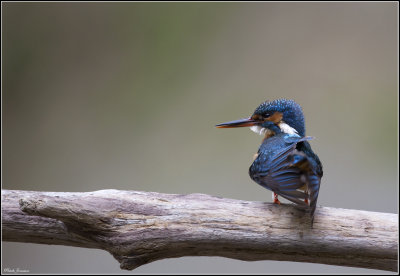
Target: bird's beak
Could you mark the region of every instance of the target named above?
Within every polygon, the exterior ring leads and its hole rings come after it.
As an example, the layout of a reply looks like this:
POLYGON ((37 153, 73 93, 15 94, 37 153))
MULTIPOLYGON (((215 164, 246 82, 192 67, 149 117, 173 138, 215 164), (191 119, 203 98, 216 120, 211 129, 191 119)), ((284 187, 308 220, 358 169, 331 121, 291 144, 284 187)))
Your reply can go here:
POLYGON ((217 128, 231 128, 242 127, 246 127, 253 126, 258 124, 258 121, 254 120, 250 118, 244 118, 246 119, 241 119, 227 122, 216 125, 217 128))

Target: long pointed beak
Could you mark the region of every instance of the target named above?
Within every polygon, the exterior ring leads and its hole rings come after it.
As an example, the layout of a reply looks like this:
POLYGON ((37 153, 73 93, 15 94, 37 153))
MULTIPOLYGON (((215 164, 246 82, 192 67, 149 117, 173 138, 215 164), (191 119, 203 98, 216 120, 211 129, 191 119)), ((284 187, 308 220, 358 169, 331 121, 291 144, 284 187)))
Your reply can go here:
POLYGON ((216 125, 217 128, 230 128, 243 127, 247 127, 256 125, 258 122, 250 118, 244 118, 246 119, 241 119, 227 122, 216 125))

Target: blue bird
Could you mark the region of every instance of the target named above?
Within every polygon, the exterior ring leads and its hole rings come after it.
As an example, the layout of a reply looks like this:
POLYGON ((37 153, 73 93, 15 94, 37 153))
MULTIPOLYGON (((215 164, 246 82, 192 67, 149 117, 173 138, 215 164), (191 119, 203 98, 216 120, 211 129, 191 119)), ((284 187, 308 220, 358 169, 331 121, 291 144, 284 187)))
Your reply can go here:
POLYGON ((264 136, 262 143, 258 151, 255 155, 254 161, 249 169, 249 174, 252 180, 273 192, 274 203, 280 204, 278 195, 293 202, 299 207, 310 211, 311 221, 311 225, 313 223, 315 210, 319 192, 321 179, 323 175, 322 165, 318 157, 313 151, 308 141, 313 137, 305 137, 305 123, 302 108, 295 101, 286 99, 279 99, 277 100, 264 102, 256 108, 253 114, 248 118, 228 122, 216 125, 216 127, 221 128, 249 127, 255 132, 264 136))

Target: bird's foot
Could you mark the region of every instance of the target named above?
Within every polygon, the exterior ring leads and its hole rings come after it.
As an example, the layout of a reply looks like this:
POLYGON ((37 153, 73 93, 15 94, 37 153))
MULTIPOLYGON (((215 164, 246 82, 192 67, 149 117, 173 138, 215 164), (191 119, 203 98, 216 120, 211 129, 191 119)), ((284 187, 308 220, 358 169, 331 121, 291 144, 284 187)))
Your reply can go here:
POLYGON ((305 198, 304 201, 308 206, 309 203, 308 198, 305 198))
POLYGON ((278 199, 278 195, 279 194, 273 193, 273 203, 281 205, 279 204, 281 204, 279 200, 278 199))

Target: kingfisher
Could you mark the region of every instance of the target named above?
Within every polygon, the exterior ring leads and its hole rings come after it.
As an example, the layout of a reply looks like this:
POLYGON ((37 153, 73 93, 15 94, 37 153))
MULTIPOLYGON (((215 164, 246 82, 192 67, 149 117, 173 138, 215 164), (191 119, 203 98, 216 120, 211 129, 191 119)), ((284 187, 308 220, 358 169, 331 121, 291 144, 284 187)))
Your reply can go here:
POLYGON ((305 122, 303 112, 301 106, 293 100, 285 99, 279 99, 271 101, 265 101, 258 106, 250 117, 242 119, 227 122, 216 125, 217 128, 225 128, 248 127, 253 131, 263 136, 262 143, 254 157, 254 161, 249 169, 249 174, 252 180, 267 189, 273 191, 273 202, 280 205, 278 195, 296 204, 297 206, 310 212, 311 220, 311 226, 313 223, 317 200, 319 192, 321 179, 323 175, 323 168, 319 158, 312 150, 309 142, 313 137, 305 136, 305 122))

